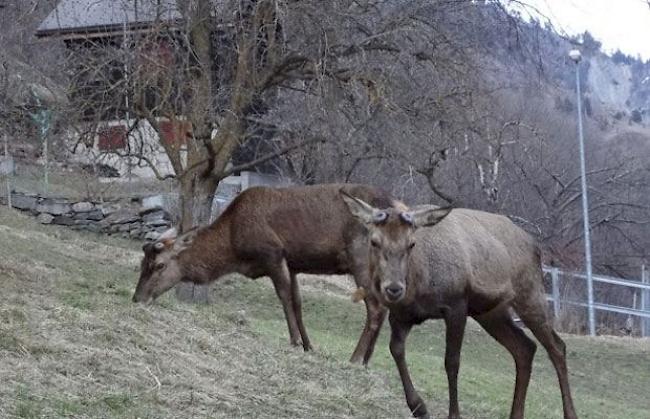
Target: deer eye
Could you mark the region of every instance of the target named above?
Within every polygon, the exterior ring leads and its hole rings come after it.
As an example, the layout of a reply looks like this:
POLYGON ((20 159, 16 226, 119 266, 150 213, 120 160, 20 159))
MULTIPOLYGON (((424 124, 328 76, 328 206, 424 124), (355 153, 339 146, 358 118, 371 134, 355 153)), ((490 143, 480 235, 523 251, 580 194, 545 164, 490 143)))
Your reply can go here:
POLYGON ((161 270, 165 267, 165 263, 158 263, 156 264, 154 269, 157 270, 161 270))
POLYGON ((408 244, 408 248, 409 252, 411 250, 415 247, 416 243, 415 242, 411 242, 408 244))
POLYGON ((375 239, 372 239, 371 242, 372 247, 376 248, 380 248, 381 247, 379 241, 375 239))

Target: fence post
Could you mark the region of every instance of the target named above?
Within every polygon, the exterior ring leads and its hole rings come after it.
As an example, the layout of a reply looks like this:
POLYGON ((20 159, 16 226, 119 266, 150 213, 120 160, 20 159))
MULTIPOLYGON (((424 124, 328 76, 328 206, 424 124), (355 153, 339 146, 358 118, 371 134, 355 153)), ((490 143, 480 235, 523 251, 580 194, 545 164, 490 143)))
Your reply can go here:
POLYGON ((553 309, 554 319, 557 320, 559 316, 559 306, 560 302, 559 291, 559 270, 557 267, 553 267, 550 272, 552 281, 552 287, 553 309))
MULTIPOLYGON (((650 291, 646 290, 641 290, 641 310, 647 314, 650 313, 650 291)), ((641 336, 646 337, 650 336, 650 319, 643 317, 641 319, 641 336)), ((649 279, 645 264, 643 264, 641 268, 641 280, 643 284, 650 284, 650 279, 649 279)))

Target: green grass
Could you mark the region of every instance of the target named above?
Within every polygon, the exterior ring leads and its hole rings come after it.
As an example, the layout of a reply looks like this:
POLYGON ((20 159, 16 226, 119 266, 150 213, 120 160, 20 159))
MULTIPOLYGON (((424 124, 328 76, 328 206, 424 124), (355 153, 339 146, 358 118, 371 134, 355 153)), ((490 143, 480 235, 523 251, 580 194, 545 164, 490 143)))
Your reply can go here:
MULTIPOLYGON (((139 418, 214 417, 226 418, 319 417, 390 418, 409 417, 398 375, 387 348, 388 327, 384 328, 369 369, 347 363, 364 321, 364 306, 351 304, 344 288, 318 277, 302 278, 305 321, 316 351, 307 354, 288 345, 288 334, 280 305, 267 279, 253 281, 234 276, 223 279, 213 286, 212 305, 189 305, 178 303, 170 292, 149 308, 129 302, 138 275, 139 245, 129 241, 40 225, 22 214, 2 208, 0 212, 0 282, 3 290, 0 317, 0 418, 139 418)), ((647 418, 650 405, 646 394, 650 386, 650 341, 629 338, 567 336, 570 378, 580 418, 647 418)), ((514 366, 509 354, 470 321, 463 348, 460 376, 460 407, 465 418, 507 418, 514 384, 514 366)), ((446 416, 447 388, 443 365, 444 329, 441 322, 428 322, 416 328, 407 342, 407 358, 415 384, 436 417, 446 416)), ((555 375, 543 349, 539 347, 527 400, 527 418, 561 418, 561 402, 555 375)))
POLYGON ((28 387, 24 386, 20 386, 16 389, 15 400, 16 398, 15 411, 15 416, 21 418, 29 419, 41 417, 43 409, 42 406, 42 401, 35 397, 31 394, 28 387))
MULTIPOLYGON (((594 338, 564 335, 568 348, 568 360, 574 399, 580 418, 647 418, 650 404, 643 391, 650 386, 650 344, 648 340, 608 337, 594 338)), ((468 417, 508 418, 514 383, 514 364, 509 353, 493 340, 475 323, 470 321, 463 345, 459 387, 462 412, 468 417)), ((343 359, 351 354, 365 314, 362 305, 351 306, 347 300, 329 299, 308 293, 303 304, 306 324, 317 350, 332 358, 343 359)), ((443 416, 447 402, 447 383, 444 368, 444 323, 431 321, 413 329, 407 343, 407 359, 414 383, 429 406, 443 416)), ((258 319, 255 326, 262 334, 278 341, 286 340, 285 321, 272 312, 280 309, 273 296, 253 282, 233 283, 227 287, 220 287, 220 299, 223 303, 236 300, 239 307, 249 307, 249 314, 258 319)), ((554 370, 542 346, 539 344, 527 400, 527 418, 562 418, 561 398, 554 370)), ((385 371, 390 385, 398 398, 402 396, 401 383, 388 349, 388 329, 386 325, 378 343, 370 368, 385 371)))

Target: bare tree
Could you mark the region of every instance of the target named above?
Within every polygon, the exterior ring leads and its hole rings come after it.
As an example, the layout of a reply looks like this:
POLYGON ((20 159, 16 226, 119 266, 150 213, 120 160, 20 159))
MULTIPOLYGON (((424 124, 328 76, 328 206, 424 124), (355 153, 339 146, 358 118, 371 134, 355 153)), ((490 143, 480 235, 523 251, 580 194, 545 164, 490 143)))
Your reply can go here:
POLYGON ((306 137, 298 133, 278 130, 275 134, 275 144, 265 155, 253 157, 239 164, 231 165, 233 153, 253 136, 258 127, 251 119, 273 96, 279 84, 295 76, 293 72, 309 73, 307 58, 287 49, 283 37, 281 9, 286 5, 272 1, 238 1, 214 3, 208 0, 178 1, 180 21, 170 25, 170 21, 158 20, 153 22, 149 31, 143 34, 129 34, 96 40, 84 39, 72 45, 70 58, 75 89, 71 92, 81 110, 87 110, 80 132, 92 135, 105 119, 129 119, 128 133, 138 141, 110 152, 131 160, 132 164, 149 166, 159 179, 174 178, 178 182, 181 200, 181 228, 185 229, 208 220, 214 194, 220 181, 231 174, 251 168, 309 142, 320 141, 318 137, 306 137), (161 142, 152 146, 136 135, 144 120, 155 130, 161 142), (172 174, 165 174, 152 157, 152 147, 162 147, 172 167, 172 174))
MULTIPOLYGON (((307 183, 353 181, 386 185, 409 201, 453 204, 507 213, 526 225, 546 243, 554 256, 572 264, 580 262, 579 194, 573 154, 575 123, 569 91, 573 81, 564 56, 572 41, 558 37, 536 22, 524 23, 493 2, 355 0, 316 1, 256 0, 187 0, 178 2, 178 20, 154 19, 148 32, 117 34, 110 42, 88 39, 70 43, 69 67, 64 74, 102 82, 88 85, 93 95, 73 90, 73 96, 100 110, 86 116, 80 130, 95 136, 96 126, 106 119, 128 119, 131 135, 136 138, 143 120, 161 135, 159 145, 137 141, 113 152, 130 159, 132 165, 149 165, 162 178, 173 178, 181 192, 183 229, 205 221, 218 183, 227 175, 262 164, 273 166, 307 183), (172 166, 171 175, 164 172, 152 155, 161 147, 172 166), (97 50, 91 57, 87 53, 89 46, 97 50)), ((647 197, 647 167, 625 153, 612 159, 605 147, 590 152, 590 183, 595 235, 616 245, 629 261, 643 256, 647 241, 641 234, 647 197)), ((586 121, 591 138, 602 137, 606 123, 602 115, 586 121)), ((616 265, 607 245, 596 249, 600 268, 616 265)), ((83 81, 71 84, 84 89, 83 81)))

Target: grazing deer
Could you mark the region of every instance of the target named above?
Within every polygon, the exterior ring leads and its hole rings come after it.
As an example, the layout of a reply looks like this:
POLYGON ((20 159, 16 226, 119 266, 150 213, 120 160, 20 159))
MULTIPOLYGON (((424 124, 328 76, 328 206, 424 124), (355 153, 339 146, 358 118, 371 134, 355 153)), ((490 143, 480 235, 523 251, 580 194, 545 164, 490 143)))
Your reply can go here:
POLYGON ((425 206, 415 210, 379 209, 342 190, 342 195, 352 214, 369 226, 369 269, 371 288, 367 291, 388 308, 391 329, 390 350, 399 371, 408 405, 415 417, 428 418, 427 408, 412 384, 405 360, 405 340, 412 326, 430 319, 444 319, 446 326, 446 342, 445 365, 449 388, 449 418, 460 418, 457 394, 457 380, 461 347, 467 316, 472 316, 486 331, 512 354, 516 368, 516 380, 510 418, 523 419, 526 393, 528 387, 536 345, 512 320, 508 309, 513 308, 546 350, 556 370, 562 395, 564 418, 576 419, 568 381, 565 344, 555 331, 546 309, 539 250, 530 236, 503 216, 478 211, 425 206))
MULTIPOLYGON (((206 284, 235 271, 251 278, 269 276, 281 301, 288 326, 291 344, 297 345, 301 342, 305 351, 310 350, 311 346, 302 318, 301 299, 296 273, 327 274, 352 274, 358 287, 368 287, 366 229, 349 212, 338 191, 342 188, 382 208, 401 204, 381 190, 361 185, 320 185, 277 189, 261 187, 250 188, 238 195, 212 225, 177 236, 175 229, 164 233, 155 243, 145 244, 140 276, 133 298, 133 302, 149 302, 182 281, 206 284)), ((350 361, 367 363, 372 354, 386 311, 372 295, 365 299, 367 314, 366 324, 350 361)))

